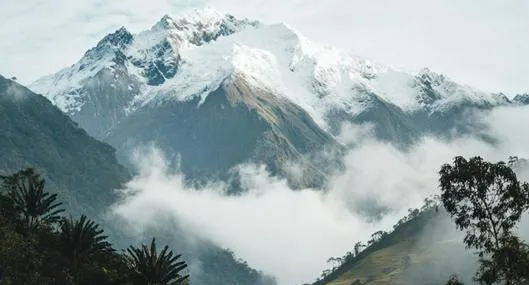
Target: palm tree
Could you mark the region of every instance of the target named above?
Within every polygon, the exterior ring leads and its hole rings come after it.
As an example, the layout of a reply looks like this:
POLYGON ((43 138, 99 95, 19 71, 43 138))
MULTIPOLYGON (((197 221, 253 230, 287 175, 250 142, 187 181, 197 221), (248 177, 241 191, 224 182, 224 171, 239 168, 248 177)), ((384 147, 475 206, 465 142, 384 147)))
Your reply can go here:
POLYGON ((107 237, 103 235, 103 230, 99 229, 99 225, 89 219, 83 214, 78 221, 71 218, 62 220, 60 225, 59 240, 59 245, 61 250, 61 254, 67 259, 70 265, 72 276, 76 285, 79 280, 79 270, 82 265, 90 260, 95 256, 112 252, 113 250, 110 243, 106 241, 107 237))
POLYGON ((155 238, 153 237, 150 247, 144 244, 139 249, 132 246, 128 248, 124 256, 125 262, 131 274, 135 284, 150 285, 177 285, 184 284, 189 275, 180 273, 188 266, 184 261, 177 262, 181 255, 175 255, 172 251, 168 251, 168 246, 165 246, 160 253, 157 252, 155 238))
POLYGON ((463 285, 463 283, 459 281, 458 276, 456 275, 451 275, 449 279, 446 284, 447 285, 463 285))
POLYGON ((57 194, 51 194, 44 191, 45 181, 31 167, 9 176, 0 176, 3 183, 3 187, 7 190, 7 194, 4 198, 4 203, 9 204, 10 209, 22 225, 23 230, 28 233, 32 232, 40 226, 53 224, 61 219, 60 215, 64 210, 58 207, 63 203, 56 202, 57 194))

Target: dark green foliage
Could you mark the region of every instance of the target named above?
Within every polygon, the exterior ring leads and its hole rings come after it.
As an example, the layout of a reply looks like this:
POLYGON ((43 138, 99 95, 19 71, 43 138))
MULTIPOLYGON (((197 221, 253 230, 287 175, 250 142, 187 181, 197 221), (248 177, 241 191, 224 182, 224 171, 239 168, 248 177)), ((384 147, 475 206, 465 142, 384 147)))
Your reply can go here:
POLYGON ((460 230, 466 231, 464 242, 467 248, 476 249, 480 260, 480 266, 475 279, 482 284, 493 284, 520 285, 529 283, 528 267, 529 263, 529 247, 514 234, 514 230, 522 215, 529 207, 529 185, 518 181, 516 175, 512 169, 503 162, 493 163, 487 162, 479 157, 474 157, 468 160, 462 157, 455 157, 453 165, 445 164, 440 171, 440 185, 442 193, 441 198, 444 206, 460 230))
POLYGON ((77 282, 78 278, 79 268, 84 264, 88 263, 88 261, 98 255, 103 255, 111 251, 112 251, 111 245, 106 241, 107 237, 103 235, 103 230, 99 229, 99 225, 88 219, 83 214, 79 220, 67 219, 63 219, 60 223, 59 237, 58 237, 60 252, 67 260, 74 278, 77 282))
POLYGON ((529 246, 525 243, 515 236, 506 236, 500 242, 500 248, 494 251, 489 257, 480 259, 480 272, 479 270, 476 280, 482 284, 499 284, 520 285, 529 284, 529 246))
POLYGON ((193 277, 191 281, 192 284, 219 284, 219 280, 223 280, 222 284, 240 284, 263 285, 270 285, 277 284, 274 278, 252 268, 245 262, 237 258, 232 251, 220 249, 209 246, 202 247, 199 257, 204 260, 208 260, 208 262, 203 262, 200 268, 201 272, 207 272, 210 274, 200 274, 197 276, 191 276, 193 277))
POLYGON ((37 285, 45 284, 56 285, 116 285, 155 284, 159 285, 178 284, 189 276, 179 276, 181 270, 188 266, 182 261, 177 261, 180 257, 165 247, 158 256, 153 239, 150 251, 136 251, 132 246, 126 256, 116 253, 98 225, 83 215, 77 220, 61 218, 57 196, 44 191, 45 182, 33 169, 27 169, 2 178, 4 182, 0 194, 0 284, 16 285, 20 284, 37 285), (141 274, 130 274, 130 262, 125 262, 133 251, 142 265, 150 264, 152 269, 147 276, 162 276, 162 279, 138 278, 141 274))
POLYGON ((155 238, 153 238, 149 247, 148 245, 142 244, 140 249, 132 246, 128 247, 125 257, 125 262, 131 274, 134 284, 158 284, 177 285, 184 284, 184 281, 190 276, 182 272, 188 265, 184 262, 179 260, 182 255, 176 255, 166 246, 158 253, 156 246, 155 238))
MULTIPOLYGON (((63 208, 75 217, 85 214, 95 221, 105 226, 105 231, 117 249, 127 248, 130 238, 123 230, 122 225, 113 223, 101 215, 118 199, 115 190, 122 188, 124 183, 130 179, 129 173, 117 160, 112 147, 91 137, 81 128, 44 97, 34 93, 17 83, 0 76, 0 175, 7 175, 28 167, 34 167, 46 181, 46 189, 53 194, 58 194, 63 208)), ((217 253, 224 252, 218 246, 200 241, 199 245, 190 245, 178 238, 168 242, 173 246, 185 251, 183 256, 200 260, 200 274, 193 274, 195 285, 235 284, 256 285, 255 279, 262 278, 259 272, 239 262, 230 255, 217 253)), ((97 76, 114 78, 116 74, 120 76, 112 93, 96 81, 90 83, 90 92, 98 99, 85 105, 78 120, 92 123, 84 126, 87 131, 101 130, 100 137, 117 122, 114 118, 119 117, 124 108, 118 103, 130 97, 130 92, 137 92, 138 85, 125 79, 125 71, 118 68, 112 72, 103 70, 97 76), (101 105, 111 109, 107 115, 93 111, 101 105), (109 94, 113 96, 97 96, 101 94, 109 94)), ((38 235, 37 246, 51 250, 45 250, 42 256, 42 271, 52 278, 49 284, 61 284, 58 280, 65 280, 69 272, 67 261, 60 253, 56 233, 46 225, 32 235, 38 235)), ((114 281, 118 284, 127 284, 119 281, 126 269, 118 271, 119 265, 101 265, 112 258, 108 257, 93 264, 85 264, 79 272, 86 284, 109 284, 114 281), (104 276, 108 279, 88 280, 88 277, 104 276)), ((16 213, 6 201, 7 195, 0 195, 0 216, 4 216, 18 232, 22 226, 14 224, 16 213)), ((120 45, 128 43, 129 37, 126 31, 120 31, 112 44, 120 45)), ((185 233, 185 229, 172 229, 168 232, 157 232, 156 236, 164 235, 178 237, 185 233)))
POLYGON ((452 275, 447 282, 446 285, 463 285, 463 283, 459 281, 458 277, 456 275, 452 275))
POLYGON ((60 214, 65 210, 58 208, 62 203, 56 202, 57 194, 51 194, 44 191, 45 182, 33 169, 29 168, 8 176, 0 176, 3 183, 3 187, 7 193, 4 199, 5 207, 13 213, 18 213, 18 217, 14 217, 26 233, 35 231, 40 226, 49 225, 56 222, 60 219, 60 214))
POLYGON ((443 165, 440 171, 440 185, 442 193, 441 199, 448 212, 455 220, 456 225, 462 230, 466 230, 465 244, 470 248, 474 248, 485 254, 490 253, 499 248, 503 237, 510 236, 515 225, 520 219, 523 212, 529 208, 529 185, 519 183, 513 170, 504 163, 500 162, 495 164, 484 161, 479 157, 475 157, 468 160, 462 157, 455 157, 453 166, 448 164, 443 165))
POLYGON ((12 81, 0 76, 0 173, 5 175, 31 166, 41 173, 50 192, 59 194, 66 210, 77 215, 83 213, 96 217, 100 210, 110 205, 115 199, 114 189, 119 189, 130 177, 127 170, 117 162, 113 148, 91 137, 66 115, 45 98, 12 81))
POLYGON ((45 279, 37 271, 41 266, 42 262, 42 258, 36 249, 37 243, 34 238, 29 238, 16 231, 14 225, 4 217, 0 215, 0 284, 45 284, 45 279))

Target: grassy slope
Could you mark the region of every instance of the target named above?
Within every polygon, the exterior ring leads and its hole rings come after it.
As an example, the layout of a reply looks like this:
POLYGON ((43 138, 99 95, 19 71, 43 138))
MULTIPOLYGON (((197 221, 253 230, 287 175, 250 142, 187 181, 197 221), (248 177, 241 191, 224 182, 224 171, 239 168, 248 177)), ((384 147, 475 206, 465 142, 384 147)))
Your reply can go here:
POLYGON ((451 272, 457 272, 461 264, 469 263, 468 255, 460 247, 459 239, 433 231, 432 225, 449 225, 445 215, 432 209, 422 213, 417 217, 397 227, 394 231, 377 243, 367 248, 356 257, 345 263, 326 278, 313 284, 318 285, 328 284, 333 285, 407 285, 440 284, 447 279, 451 272), (461 258, 453 258, 455 254, 462 254, 461 258))

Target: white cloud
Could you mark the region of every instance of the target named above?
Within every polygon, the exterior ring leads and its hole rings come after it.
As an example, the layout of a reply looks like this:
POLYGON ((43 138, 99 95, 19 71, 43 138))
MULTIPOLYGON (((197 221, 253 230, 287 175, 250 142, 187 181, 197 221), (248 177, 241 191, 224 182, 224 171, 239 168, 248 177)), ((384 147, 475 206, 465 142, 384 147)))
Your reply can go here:
POLYGON ((105 35, 123 26, 132 31, 137 32, 148 28, 166 14, 177 13, 193 5, 202 3, 202 0, 185 1, 155 0, 148 1, 134 0, 107 1, 99 0, 58 0, 54 1, 38 0, 19 1, 15 0, 2 0, 0 15, 2 22, 0 29, 0 37, 3 41, 0 45, 0 74, 11 77, 16 75, 23 84, 28 84, 43 76, 57 71, 78 61, 86 50, 94 46, 105 35))
MULTIPOLYGON (((222 183, 212 184, 199 191, 185 186, 180 175, 167 168, 162 155, 158 152, 140 153, 137 157, 141 173, 128 184, 127 199, 115 207, 117 213, 134 221, 140 227, 151 224, 159 214, 170 214, 189 230, 221 246, 230 248, 252 266, 279 277, 280 284, 297 284, 310 281, 325 267, 325 260, 331 256, 340 256, 351 250, 355 241, 364 240, 372 233, 381 229, 388 229, 412 207, 419 207, 422 200, 428 195, 437 193, 438 179, 437 172, 442 164, 450 162, 455 155, 471 156, 480 155, 491 161, 505 160, 511 154, 526 155, 529 142, 529 133, 520 132, 511 125, 513 120, 529 122, 529 108, 495 110, 485 118, 491 125, 491 133, 499 136, 500 143, 492 146, 480 140, 468 137, 450 141, 442 141, 431 138, 426 138, 407 151, 398 150, 393 146, 367 138, 345 156, 346 171, 333 179, 330 189, 326 192, 309 189, 293 192, 283 180, 272 178, 261 168, 251 165, 241 166, 243 183, 248 192, 238 196, 224 196, 225 187, 222 183), (386 209, 380 220, 371 221, 365 216, 374 215, 373 208, 386 209)), ((351 128, 351 133, 364 134, 351 128)))
POLYGON ((401 1, 321 0, 304 1, 260 0, 237 1, 233 0, 153 0, 148 2, 136 0, 113 1, 91 0, 59 0, 55 1, 33 0, 20 1, 12 0, 3 0, 0 16, 3 22, 0 31, 2 42, 0 46, 0 74, 19 77, 23 83, 29 83, 39 77, 56 71, 77 61, 83 53, 105 35, 122 26, 138 31, 149 27, 164 14, 181 12, 184 8, 201 6, 208 3, 226 12, 270 22, 285 22, 296 28, 314 40, 349 49, 356 54, 399 67, 417 69, 427 66, 460 81, 486 90, 516 93, 528 91, 529 63, 529 41, 526 36, 529 29, 529 18, 525 16, 529 10, 529 2, 521 0, 503 1, 488 1, 458 0, 429 2, 417 0, 405 0, 401 1))
POLYGON ((238 15, 261 19, 270 22, 285 22, 295 27, 311 39, 349 49, 358 55, 365 56, 381 62, 409 69, 419 69, 426 66, 432 69, 446 74, 461 82, 492 91, 522 92, 529 89, 526 79, 529 75, 529 67, 523 63, 529 61, 529 55, 523 51, 529 49, 529 41, 525 35, 529 29, 529 19, 525 16, 529 8, 529 2, 521 0, 506 1, 500 2, 491 0, 476 2, 472 0, 429 1, 413 0, 394 1, 390 0, 374 1, 352 0, 319 0, 305 1, 259 0, 240 1, 230 0, 210 0, 215 6, 238 15))
POLYGON ((509 107, 496 108, 490 115, 483 118, 491 128, 491 132, 495 134, 500 140, 498 143, 497 148, 502 149, 506 154, 529 158, 529 134, 526 125, 529 121, 529 106, 517 108, 509 107))
POLYGON ((320 192, 308 189, 296 192, 289 189, 284 181, 272 178, 261 168, 250 165, 241 168, 241 174, 245 185, 250 191, 240 196, 224 196, 222 185, 212 185, 199 191, 185 187, 179 174, 173 174, 167 169, 158 151, 142 156, 139 162, 142 167, 141 174, 128 185, 128 198, 115 209, 118 214, 135 221, 136 226, 149 225, 160 214, 172 214, 188 230, 220 245, 234 250, 237 255, 248 261, 250 265, 280 277, 281 284, 294 284, 314 277, 325 265, 325 260, 332 255, 340 255, 344 253, 344 249, 351 248, 354 238, 365 239, 382 225, 391 226, 391 219, 376 225, 369 225, 340 206, 340 201, 331 200, 320 192))
MULTIPOLYGON (((239 197, 222 196, 223 184, 213 184, 202 191, 186 188, 178 174, 167 170, 160 155, 144 156, 139 162, 142 167, 139 175, 128 185, 129 197, 116 209, 123 215, 146 225, 160 212, 173 215, 195 232, 222 246, 231 248, 253 266, 277 275, 284 284, 311 280, 322 268, 326 258, 350 250, 354 241, 364 239, 375 230, 388 227, 410 207, 415 206, 428 193, 435 191, 437 184, 436 172, 440 165, 458 154, 472 155, 481 154, 492 160, 504 159, 511 154, 529 157, 529 134, 522 129, 529 119, 529 108, 499 109, 486 118, 493 126, 493 132, 502 139, 495 148, 471 138, 448 142, 426 139, 407 152, 400 151, 388 145, 368 139, 358 140, 359 146, 346 156, 347 171, 333 180, 331 191, 325 194, 311 190, 291 191, 283 181, 271 178, 261 169, 250 165, 242 168, 249 192, 239 197), (364 219, 361 202, 373 199, 393 211, 381 221, 369 223, 364 219)), ((462 82, 486 89, 517 92, 529 89, 526 80, 529 76, 529 41, 526 35, 529 28, 529 20, 526 16, 529 6, 528 1, 481 1, 479 5, 469 0, 438 1, 434 3, 416 0, 392 1, 326 0, 301 1, 259 0, 238 1, 230 0, 210 0, 212 4, 224 11, 270 22, 286 22, 315 40, 340 46, 383 62, 411 68, 429 66, 462 82)), ((21 1, 3 0, 0 16, 3 22, 0 28, 0 74, 19 77, 23 84, 73 63, 90 47, 106 34, 122 26, 138 31, 149 27, 164 14, 177 13, 186 7, 201 5, 203 0, 178 1, 160 0, 143 1, 61 0, 54 1, 34 0, 21 1)), ((343 139, 354 139, 366 133, 362 131, 353 135, 343 134, 343 139)))

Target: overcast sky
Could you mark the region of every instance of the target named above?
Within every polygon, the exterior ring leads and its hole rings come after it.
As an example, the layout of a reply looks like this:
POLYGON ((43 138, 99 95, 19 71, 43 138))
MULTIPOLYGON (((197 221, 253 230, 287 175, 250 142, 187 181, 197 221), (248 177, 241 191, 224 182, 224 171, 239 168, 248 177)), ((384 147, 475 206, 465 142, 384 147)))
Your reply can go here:
POLYGON ((237 0, 126 0, 114 1, 92 0, 1 0, 0 18, 2 22, 0 26, 0 74, 7 76, 17 76, 22 83, 29 83, 41 76, 54 72, 77 61, 83 53, 105 35, 124 25, 134 32, 146 29, 165 14, 177 14, 183 10, 208 4, 228 13, 260 20, 268 23, 285 22, 313 40, 351 50, 355 54, 368 57, 379 62, 411 70, 427 66, 456 80, 489 91, 503 91, 511 94, 529 91, 529 1, 525 0, 439 0, 435 1, 413 0, 309 0, 247 0, 243 1, 237 0))

